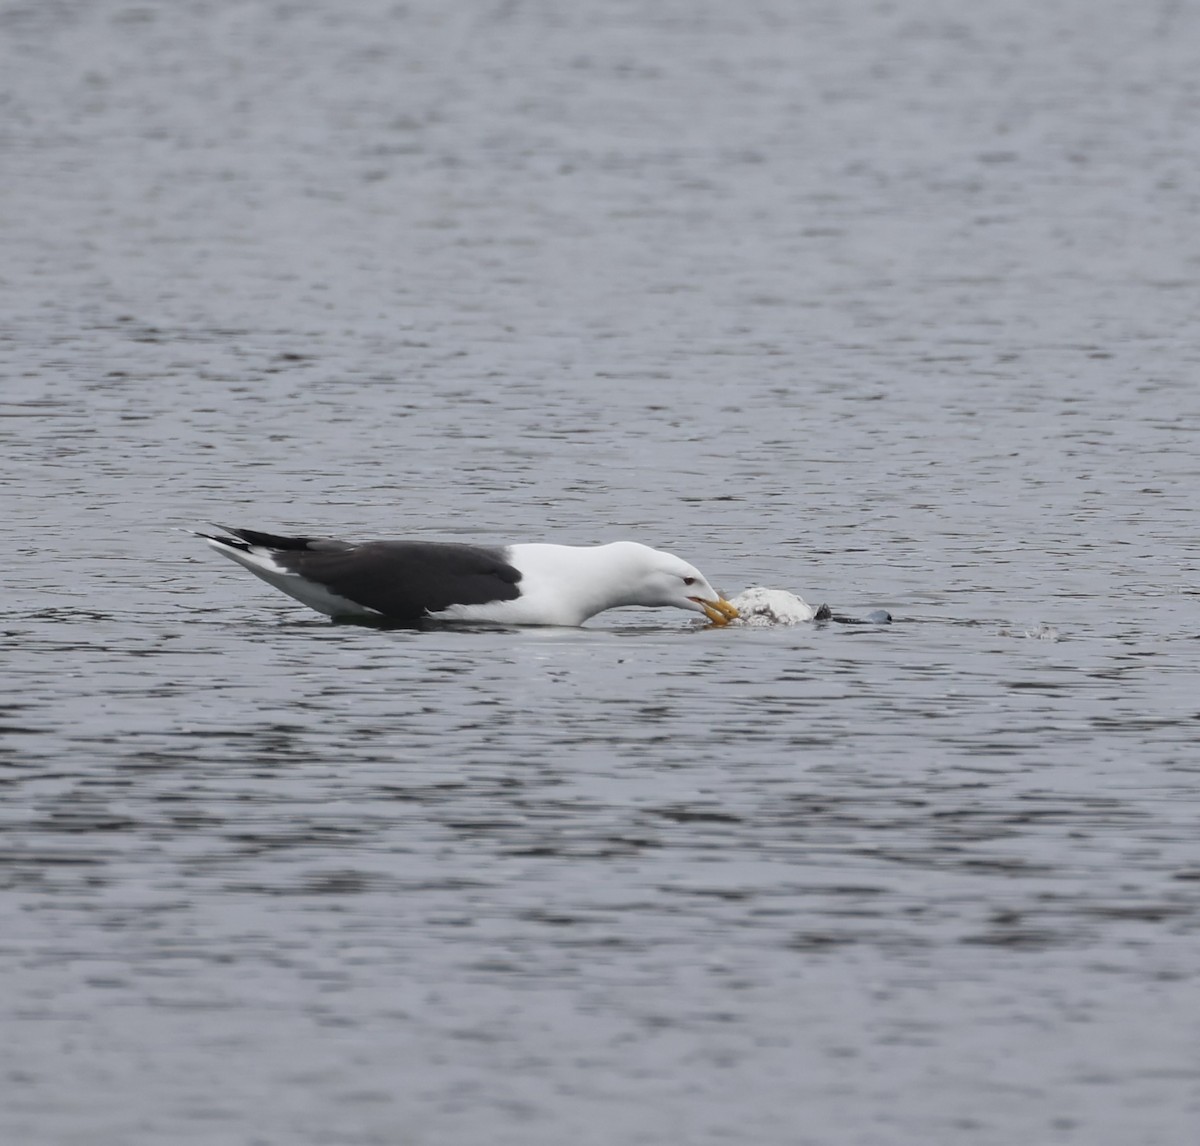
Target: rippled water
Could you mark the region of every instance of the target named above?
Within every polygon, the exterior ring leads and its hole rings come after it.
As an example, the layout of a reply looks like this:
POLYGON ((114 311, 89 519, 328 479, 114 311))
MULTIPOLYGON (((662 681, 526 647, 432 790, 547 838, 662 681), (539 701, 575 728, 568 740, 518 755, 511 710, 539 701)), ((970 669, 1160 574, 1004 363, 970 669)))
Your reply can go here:
POLYGON ((1007 5, 662 4, 72 3, 0 3, 0 481, 9 536, 0 706, 0 1139, 41 1144, 855 1143, 1191 1143, 1200 1120, 1200 793, 1197 547, 1200 16, 1178 3, 1007 5), (851 614, 887 608, 895 625, 708 630, 675 611, 612 611, 580 630, 387 632, 328 624, 175 531, 207 522, 344 535, 592 542, 629 536, 682 554, 727 592, 768 584, 851 614))

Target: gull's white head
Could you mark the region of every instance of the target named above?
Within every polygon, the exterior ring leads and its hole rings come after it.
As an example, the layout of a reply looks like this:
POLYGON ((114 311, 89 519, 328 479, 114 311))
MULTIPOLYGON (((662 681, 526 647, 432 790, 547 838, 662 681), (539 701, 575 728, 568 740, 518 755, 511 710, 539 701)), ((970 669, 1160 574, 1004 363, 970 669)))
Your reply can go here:
POLYGON ((633 542, 618 542, 606 547, 626 569, 634 597, 626 603, 648 606, 668 606, 686 609, 704 614, 714 624, 723 626, 738 615, 737 609, 717 593, 698 569, 672 554, 633 542))

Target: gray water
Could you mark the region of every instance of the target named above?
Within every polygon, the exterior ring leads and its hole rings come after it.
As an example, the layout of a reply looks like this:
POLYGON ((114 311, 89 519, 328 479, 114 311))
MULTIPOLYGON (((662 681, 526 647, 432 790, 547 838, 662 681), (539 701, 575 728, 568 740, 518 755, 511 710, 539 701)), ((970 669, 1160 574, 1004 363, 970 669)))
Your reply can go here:
POLYGON ((0 5, 0 473, 6 536, 0 723, 0 1142, 38 1146, 341 1146, 1048 1143, 1191 1146, 1200 1122, 1200 698, 1196 490, 1200 467, 1200 9, 1178 3, 621 3, 3 1, 0 5), (762 583, 853 614, 886 607, 894 626, 711 630, 673 611, 611 611, 578 630, 384 632, 329 624, 176 531, 209 522, 336 535, 588 543, 630 537, 680 553, 728 593, 762 583))

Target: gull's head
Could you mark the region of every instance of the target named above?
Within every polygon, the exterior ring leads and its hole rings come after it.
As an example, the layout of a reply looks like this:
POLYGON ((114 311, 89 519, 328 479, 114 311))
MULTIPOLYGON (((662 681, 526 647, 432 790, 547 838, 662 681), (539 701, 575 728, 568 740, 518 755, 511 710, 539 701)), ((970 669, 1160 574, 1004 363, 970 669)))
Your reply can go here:
POLYGON ((717 593, 698 569, 672 554, 631 542, 618 542, 612 548, 619 549, 619 557, 636 575, 637 599, 634 603, 649 606, 671 606, 702 613, 715 625, 724 625, 739 615, 737 609, 717 593))

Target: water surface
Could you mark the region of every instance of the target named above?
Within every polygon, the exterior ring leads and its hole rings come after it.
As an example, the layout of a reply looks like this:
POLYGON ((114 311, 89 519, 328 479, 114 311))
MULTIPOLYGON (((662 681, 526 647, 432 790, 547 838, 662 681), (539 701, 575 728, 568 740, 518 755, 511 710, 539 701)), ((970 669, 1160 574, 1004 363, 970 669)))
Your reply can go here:
POLYGON ((0 6, 1 480, 8 536, 0 738, 0 1138, 29 1144, 596 1144, 1186 1143, 1200 1118, 1196 947, 1200 925, 1197 561, 1197 14, 1182 4, 1015 4, 948 15, 941 6, 533 4, 102 3, 0 6), (681 553, 728 593, 763 583, 853 614, 886 607, 894 626, 708 630, 672 611, 609 612, 580 630, 386 632, 327 623, 177 532, 212 520, 285 532, 587 543, 630 537, 681 553))

